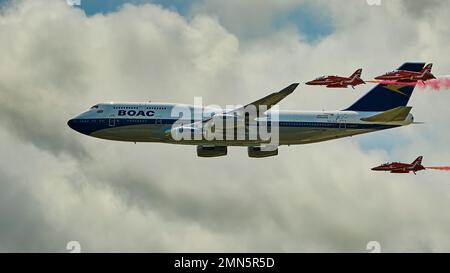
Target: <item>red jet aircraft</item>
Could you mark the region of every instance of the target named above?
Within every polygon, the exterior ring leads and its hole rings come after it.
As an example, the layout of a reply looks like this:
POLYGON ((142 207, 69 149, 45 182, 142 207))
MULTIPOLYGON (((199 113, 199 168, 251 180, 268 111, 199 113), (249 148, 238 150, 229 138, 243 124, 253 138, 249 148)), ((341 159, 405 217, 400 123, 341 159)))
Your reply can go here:
POLYGON ((417 171, 426 170, 426 168, 422 165, 422 161, 423 157, 419 156, 417 159, 410 164, 397 162, 384 164, 377 167, 372 168, 373 171, 388 171, 391 173, 408 173, 413 172, 415 175, 417 171))
POLYGON ((312 81, 305 83, 307 85, 324 85, 328 88, 348 88, 348 86, 352 86, 353 90, 355 86, 366 83, 361 79, 362 69, 359 69, 349 77, 331 76, 326 76, 320 77, 312 81))
POLYGON ((398 70, 387 73, 381 76, 376 77, 375 79, 378 80, 386 81, 407 82, 415 82, 420 81, 424 82, 428 80, 435 79, 437 78, 431 73, 431 72, 433 64, 429 64, 419 72, 406 71, 404 70, 398 70))

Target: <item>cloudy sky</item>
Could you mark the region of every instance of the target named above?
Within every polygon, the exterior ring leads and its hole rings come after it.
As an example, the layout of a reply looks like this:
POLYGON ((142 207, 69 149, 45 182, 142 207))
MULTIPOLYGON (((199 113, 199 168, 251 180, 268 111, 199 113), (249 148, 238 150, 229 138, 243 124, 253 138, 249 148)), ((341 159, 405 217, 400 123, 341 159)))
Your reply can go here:
MULTIPOLYGON (((381 6, 369 6, 365 0, 337 1, 313 0, 231 0, 148 1, 142 0, 82 0, 82 8, 69 7, 64 0, 0 0, 0 220, 0 251, 66 252, 67 241, 79 241, 83 251, 176 251, 337 252, 366 252, 367 241, 379 241, 384 252, 450 251, 450 173, 430 171, 415 175, 393 175, 371 172, 370 168, 385 161, 410 161, 423 154, 425 165, 450 165, 449 127, 450 109, 450 90, 416 90, 410 102, 416 119, 425 124, 317 144, 280 148, 280 156, 266 159, 248 159, 245 148, 231 148, 227 157, 208 159, 197 158, 195 147, 158 144, 137 144, 106 141, 80 135, 66 126, 67 120, 99 101, 157 101, 193 103, 193 96, 202 96, 206 104, 234 104, 250 102, 295 82, 304 82, 322 74, 350 74, 361 66, 366 79, 393 69, 406 61, 434 62, 436 75, 450 75, 449 44, 450 5, 443 0, 382 0, 381 6)), ((355 90, 326 90, 302 85, 280 105, 281 109, 328 110, 343 109, 367 91, 370 86, 360 86, 355 90)))

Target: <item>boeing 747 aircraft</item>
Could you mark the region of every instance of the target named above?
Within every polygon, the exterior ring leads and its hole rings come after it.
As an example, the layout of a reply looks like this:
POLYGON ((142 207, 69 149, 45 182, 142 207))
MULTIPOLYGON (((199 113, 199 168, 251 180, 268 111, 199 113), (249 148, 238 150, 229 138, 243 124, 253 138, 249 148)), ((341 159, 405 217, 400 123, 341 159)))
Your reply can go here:
MULTIPOLYGON (((298 83, 294 83, 284 89, 244 106, 229 110, 219 110, 214 108, 168 103, 102 103, 94 105, 88 110, 69 120, 67 126, 85 135, 103 139, 133 142, 152 142, 197 145, 197 156, 202 157, 214 157, 227 155, 227 146, 244 146, 248 148, 248 156, 258 158, 278 155, 278 146, 314 143, 409 125, 414 121, 411 111, 412 107, 406 106, 416 86, 397 84, 379 84, 349 107, 340 111, 317 111, 313 112, 297 111, 283 111, 271 108, 297 89, 298 83), (252 132, 256 129, 264 128, 269 137, 261 137, 261 132, 257 130, 256 138, 252 132), (257 110, 248 112, 248 108, 257 110), (242 138, 237 132, 243 132, 242 138)), ((397 70, 418 72, 423 69, 425 63, 406 63, 397 70)))

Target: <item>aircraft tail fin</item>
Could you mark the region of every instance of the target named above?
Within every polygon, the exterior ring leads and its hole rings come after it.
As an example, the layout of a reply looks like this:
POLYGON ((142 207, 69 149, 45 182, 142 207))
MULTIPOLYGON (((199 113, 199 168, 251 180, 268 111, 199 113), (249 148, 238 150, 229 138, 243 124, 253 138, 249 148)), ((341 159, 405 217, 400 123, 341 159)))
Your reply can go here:
MULTIPOLYGON (((349 111, 382 112, 402 106, 406 106, 414 90, 415 85, 403 85, 400 83, 396 84, 379 84, 367 93, 352 105, 344 110, 349 111)), ((415 72, 421 72, 425 64, 426 63, 405 63, 397 70, 403 70, 415 72)))
POLYGON ((414 160, 411 164, 415 167, 422 164, 423 156, 419 156, 416 160, 414 160))
POLYGON ((424 76, 428 73, 431 73, 433 65, 432 63, 431 63, 427 65, 422 69, 421 73, 422 71, 422 76, 424 76))
POLYGON ((362 74, 362 69, 359 69, 355 71, 355 72, 349 77, 353 80, 361 78, 362 74))
POLYGON ((430 64, 426 65, 424 69, 423 68, 423 72, 431 72, 433 65, 431 62, 430 64))

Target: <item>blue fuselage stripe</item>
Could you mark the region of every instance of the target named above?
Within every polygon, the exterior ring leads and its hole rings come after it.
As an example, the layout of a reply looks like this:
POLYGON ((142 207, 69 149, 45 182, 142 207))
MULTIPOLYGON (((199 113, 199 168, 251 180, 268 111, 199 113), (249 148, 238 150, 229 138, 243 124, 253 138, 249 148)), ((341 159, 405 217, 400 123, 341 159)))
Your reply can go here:
MULTIPOLYGON (((88 135, 94 132, 105 129, 120 127, 142 125, 163 125, 168 126, 174 124, 178 119, 134 119, 118 118, 112 119, 104 118, 102 119, 80 119, 72 120, 78 131, 88 135)), ((279 121, 278 123, 280 128, 306 128, 329 129, 351 129, 374 130, 380 130, 398 127, 401 125, 371 124, 347 123, 325 122, 287 121, 279 121)), ((194 120, 186 120, 183 124, 188 124, 194 122, 194 120)), ((260 121, 258 125, 265 123, 260 121)), ((270 126, 269 122, 268 126, 270 126)))

